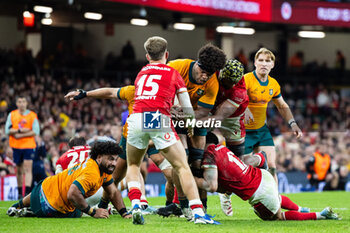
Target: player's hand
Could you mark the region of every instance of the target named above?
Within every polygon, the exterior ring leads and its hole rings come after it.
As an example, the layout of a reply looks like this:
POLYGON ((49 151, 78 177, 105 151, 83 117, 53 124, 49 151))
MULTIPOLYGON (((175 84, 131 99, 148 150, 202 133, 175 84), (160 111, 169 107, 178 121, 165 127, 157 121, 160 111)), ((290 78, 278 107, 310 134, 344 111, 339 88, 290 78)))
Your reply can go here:
POLYGON ((244 122, 246 124, 250 124, 248 123, 254 122, 254 118, 252 113, 248 107, 247 107, 245 111, 245 115, 244 122))
POLYGON ((301 130, 296 123, 295 123, 291 125, 292 130, 297 139, 300 139, 303 135, 303 134, 301 130))
POLYGON ((99 208, 97 209, 96 210, 96 214, 92 217, 95 218, 109 218, 109 214, 107 209, 99 208))
POLYGON ((190 138, 194 136, 194 127, 193 129, 190 125, 187 129, 187 136, 190 138))
POLYGON ((87 95, 86 91, 82 89, 77 89, 76 91, 72 91, 67 94, 64 98, 69 101, 75 100, 79 100, 85 98, 87 95))
POLYGON ((170 111, 172 120, 176 120, 177 121, 183 119, 183 113, 181 107, 177 105, 174 105, 172 106, 170 111))

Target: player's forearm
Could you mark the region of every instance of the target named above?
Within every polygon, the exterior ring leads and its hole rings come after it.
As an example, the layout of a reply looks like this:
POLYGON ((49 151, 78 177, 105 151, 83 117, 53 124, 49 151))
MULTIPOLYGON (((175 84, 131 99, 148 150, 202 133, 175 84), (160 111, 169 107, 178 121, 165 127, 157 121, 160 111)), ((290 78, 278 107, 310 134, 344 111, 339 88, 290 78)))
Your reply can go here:
POLYGON ((288 105, 284 105, 279 107, 278 108, 278 109, 281 115, 285 120, 287 122, 288 122, 292 119, 294 118, 292 113, 288 105))
POLYGON ((212 109, 202 107, 198 107, 195 111, 195 115, 196 119, 200 119, 208 116, 211 110, 212 109))
POLYGON ((195 180, 198 188, 205 190, 209 192, 210 192, 210 186, 208 182, 202 178, 194 177, 195 180))
POLYGON ((119 190, 119 189, 116 188, 110 196, 110 200, 115 208, 119 211, 124 208, 126 208, 121 194, 119 190))
POLYGON ((87 97, 98 98, 109 99, 113 98, 117 98, 117 96, 118 88, 101 88, 97 89, 89 91, 86 92, 87 96, 87 97))
POLYGON ((178 99, 184 113, 191 119, 195 117, 194 111, 189 97, 188 92, 183 92, 178 94, 177 95, 178 99))
POLYGON ((77 209, 82 210, 86 209, 86 208, 90 206, 88 204, 84 198, 84 197, 77 186, 74 184, 72 184, 69 189, 67 194, 67 198, 77 209))

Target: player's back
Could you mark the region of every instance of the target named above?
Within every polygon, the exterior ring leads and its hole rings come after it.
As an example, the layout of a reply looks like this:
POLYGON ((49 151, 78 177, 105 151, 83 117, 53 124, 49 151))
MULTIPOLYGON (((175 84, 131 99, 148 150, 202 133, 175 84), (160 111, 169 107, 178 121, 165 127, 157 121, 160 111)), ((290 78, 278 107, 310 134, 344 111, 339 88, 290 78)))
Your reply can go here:
POLYGON ((89 155, 91 148, 90 146, 74 146, 63 154, 57 161, 56 164, 56 174, 57 174, 68 168, 70 168, 79 163, 83 162, 89 155))
POLYGON ((171 107, 176 93, 186 90, 186 87, 184 81, 176 70, 164 64, 156 64, 149 64, 141 69, 135 81, 135 102, 133 108, 133 113, 141 113, 147 111, 158 111, 169 116, 171 107))
POLYGON ((206 161, 214 160, 217 167, 218 173, 218 186, 223 188, 226 190, 234 193, 244 200, 249 199, 254 193, 260 185, 261 177, 261 173, 260 169, 245 164, 231 151, 223 145, 210 145, 207 149, 204 156, 203 166, 205 167, 206 161), (212 157, 212 158, 208 160, 208 157, 212 157))

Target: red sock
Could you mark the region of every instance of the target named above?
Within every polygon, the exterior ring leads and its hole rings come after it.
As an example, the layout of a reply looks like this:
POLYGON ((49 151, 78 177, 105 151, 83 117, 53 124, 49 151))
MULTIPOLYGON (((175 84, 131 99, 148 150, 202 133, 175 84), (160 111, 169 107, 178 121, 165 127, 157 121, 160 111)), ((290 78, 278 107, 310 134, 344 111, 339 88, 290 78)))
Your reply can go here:
POLYGON ((288 211, 283 213, 285 218, 285 220, 296 220, 300 221, 305 220, 317 220, 316 213, 301 213, 297 211, 288 211))
POLYGON ((134 199, 140 200, 141 196, 142 195, 140 190, 137 188, 131 188, 133 189, 129 190, 128 196, 130 200, 131 201, 136 200, 134 199))
POLYGON ((284 209, 290 210, 297 211, 299 210, 299 206, 292 201, 286 196, 280 195, 281 197, 281 208, 284 209))
POLYGON ((173 203, 178 204, 180 203, 178 197, 178 195, 176 187, 175 186, 174 191, 173 203))

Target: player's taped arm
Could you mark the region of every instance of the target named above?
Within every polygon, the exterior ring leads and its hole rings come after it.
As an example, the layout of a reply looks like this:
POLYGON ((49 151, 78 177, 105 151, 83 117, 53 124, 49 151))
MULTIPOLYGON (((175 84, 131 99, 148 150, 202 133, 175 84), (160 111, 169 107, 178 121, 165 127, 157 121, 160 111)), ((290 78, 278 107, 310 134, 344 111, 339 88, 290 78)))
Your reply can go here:
POLYGON ((182 92, 177 94, 178 99, 183 111, 188 117, 188 118, 192 119, 196 116, 195 115, 190 99, 188 92, 182 92))
POLYGON ((209 168, 204 168, 203 177, 204 178, 200 178, 194 177, 198 187, 205 190, 209 192, 214 192, 217 190, 218 186, 218 173, 217 168, 211 167, 209 168))

